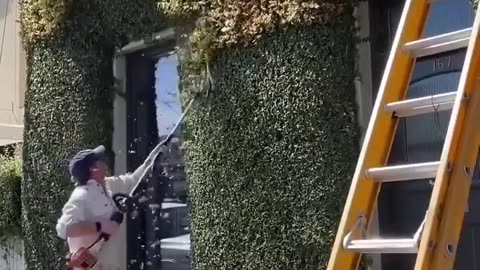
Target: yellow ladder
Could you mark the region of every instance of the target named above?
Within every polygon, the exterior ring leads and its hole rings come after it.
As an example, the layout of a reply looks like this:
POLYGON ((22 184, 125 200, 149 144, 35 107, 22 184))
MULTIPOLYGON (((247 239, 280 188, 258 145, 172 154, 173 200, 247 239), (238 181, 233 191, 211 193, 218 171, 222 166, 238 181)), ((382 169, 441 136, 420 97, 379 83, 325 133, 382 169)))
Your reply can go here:
POLYGON ((453 268, 454 261, 469 195, 473 171, 480 144, 480 42, 479 38, 480 16, 478 11, 473 27, 420 40, 433 0, 406 0, 404 8, 383 77, 354 175, 328 265, 328 270, 346 270, 357 269, 362 255, 376 253, 417 253, 415 270, 448 270, 453 268), (399 239, 369 238, 366 233, 382 182, 435 179, 429 206, 424 219, 417 231, 411 238, 399 239), (440 161, 393 166, 386 166, 390 150, 399 118, 422 114, 431 113, 444 110, 452 110, 440 161), (437 54, 468 47, 462 72, 457 91, 441 94, 404 100, 416 58, 437 54))

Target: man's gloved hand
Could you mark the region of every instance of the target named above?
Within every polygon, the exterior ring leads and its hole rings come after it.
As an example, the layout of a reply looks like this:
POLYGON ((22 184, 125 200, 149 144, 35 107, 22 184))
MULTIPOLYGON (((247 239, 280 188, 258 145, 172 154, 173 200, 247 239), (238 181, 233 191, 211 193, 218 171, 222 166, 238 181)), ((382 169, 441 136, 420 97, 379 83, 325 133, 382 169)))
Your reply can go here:
POLYGON ((123 222, 124 216, 122 212, 115 211, 117 212, 114 212, 110 218, 110 220, 115 222, 119 224, 121 224, 123 222))
POLYGON ((101 232, 108 235, 112 235, 113 234, 119 229, 120 225, 120 224, 114 221, 110 220, 107 220, 100 223, 101 225, 101 232))

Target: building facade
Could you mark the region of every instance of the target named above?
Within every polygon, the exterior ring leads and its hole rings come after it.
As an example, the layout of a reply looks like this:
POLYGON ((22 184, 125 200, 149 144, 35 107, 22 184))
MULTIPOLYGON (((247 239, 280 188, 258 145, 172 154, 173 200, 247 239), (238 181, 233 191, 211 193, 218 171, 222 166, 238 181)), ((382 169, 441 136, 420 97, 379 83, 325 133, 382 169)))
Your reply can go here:
MULTIPOLYGON (((356 15, 359 28, 359 37, 361 41, 358 45, 358 76, 355 82, 359 112, 358 120, 363 134, 366 130, 375 99, 403 7, 404 0, 385 1, 371 0, 367 2, 361 2, 356 10, 356 15)), ((431 181, 419 181, 385 184, 379 198, 379 205, 376 215, 376 221, 370 229, 372 233, 390 236, 411 236, 417 229, 424 217, 432 188, 431 181)), ((389 163, 394 164, 433 161, 439 158, 449 119, 449 111, 414 117, 401 120, 392 150, 389 163)), ((417 60, 407 97, 411 98, 456 90, 462 67, 466 49, 462 49, 439 55, 417 60)), ((471 27, 475 14, 471 3, 467 0, 444 0, 434 4, 423 36, 427 37, 471 27)), ((470 265, 478 265, 475 243, 479 240, 477 233, 479 217, 476 204, 478 190, 479 172, 478 167, 475 171, 471 200, 471 207, 466 214, 465 224, 456 261, 456 269, 470 269, 470 265)), ((140 47, 136 54, 128 53, 124 59, 136 66, 134 70, 141 70, 140 66, 147 66, 148 58, 157 59, 153 55, 170 50, 167 47, 174 45, 164 32, 157 40, 157 51, 140 47)), ((415 257, 411 255, 386 255, 373 257, 372 269, 410 269, 415 257)), ((147 89, 148 85, 134 86, 128 82, 129 74, 129 64, 127 64, 125 91, 136 91, 137 87, 147 89)), ((129 116, 132 122, 141 118, 147 122, 146 117, 129 116)), ((134 141, 127 139, 127 145, 135 143, 135 136, 130 136, 134 141)), ((127 166, 136 158, 129 156, 127 166)), ((128 95, 130 103, 136 98, 128 95)), ((132 129, 132 123, 127 121, 127 126, 132 129)), ((139 110, 139 102, 133 110, 139 110)), ((129 47, 130 53, 133 47, 129 47)))
MULTIPOLYGON (((133 170, 143 159, 151 148, 169 132, 181 113, 178 90, 179 79, 177 65, 182 56, 177 49, 180 45, 174 29, 168 29, 160 33, 153 33, 152 42, 133 41, 116 54, 113 72, 117 81, 114 105, 114 124, 113 147, 115 154, 115 173, 122 173, 133 170)), ((189 269, 191 260, 189 235, 190 229, 182 151, 182 137, 179 129, 170 148, 159 162, 165 170, 156 170, 139 190, 139 197, 144 199, 144 205, 129 215, 123 246, 125 257, 124 269, 157 269, 161 263, 164 270, 189 269)), ((367 128, 371 112, 403 6, 404 0, 370 0, 359 4, 356 14, 361 41, 358 45, 358 76, 355 82, 358 107, 358 121, 363 134, 367 128)), ((17 2, 12 0, 0 0, 0 14, 4 14, 3 37, 0 53, 0 76, 2 95, 0 102, 0 145, 18 142, 22 138, 25 71, 25 61, 19 35, 17 2)), ((416 230, 424 216, 432 187, 427 180, 410 182, 385 184, 381 192, 375 222, 370 230, 374 233, 393 236, 410 235, 416 230)), ((431 161, 439 157, 448 122, 449 112, 409 118, 401 121, 390 158, 390 164, 431 161)), ((438 56, 422 59, 417 62, 407 97, 416 97, 456 90, 466 50, 458 50, 438 56)), ((470 27, 474 18, 474 10, 468 0, 445 0, 434 4, 424 35, 426 37, 470 27)), ((478 232, 480 216, 477 201, 480 176, 477 168, 475 175, 470 203, 457 257, 456 269, 472 269, 470 265, 480 265, 475 245, 480 239, 478 232)), ((407 270, 415 258, 410 255, 373 256, 372 269, 407 270)))

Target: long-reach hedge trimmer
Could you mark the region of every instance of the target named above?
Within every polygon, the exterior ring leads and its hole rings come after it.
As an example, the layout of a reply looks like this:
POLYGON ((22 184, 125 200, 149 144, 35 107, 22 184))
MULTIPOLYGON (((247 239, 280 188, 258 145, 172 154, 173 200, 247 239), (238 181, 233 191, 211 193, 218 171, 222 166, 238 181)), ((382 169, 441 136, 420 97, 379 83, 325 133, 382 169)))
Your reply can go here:
MULTIPOLYGON (((146 168, 134 187, 129 194, 121 193, 117 193, 113 195, 113 199, 118 209, 123 213, 127 213, 130 206, 133 206, 134 202, 139 200, 137 192, 138 188, 145 178, 148 172, 150 172, 153 166, 155 165, 157 158, 161 156, 163 148, 169 143, 177 129, 181 125, 196 99, 197 99, 201 92, 197 92, 194 96, 189 102, 185 108, 182 114, 170 132, 165 139, 158 143, 156 147, 152 151, 147 160, 150 161, 146 166, 146 168)), ((207 63, 205 72, 206 82, 207 83, 205 96, 208 97, 213 89, 213 81, 210 75, 210 71, 207 63)))
POLYGON ((152 151, 149 158, 150 162, 146 166, 146 168, 134 187, 129 194, 121 193, 117 193, 113 195, 113 199, 117 207, 121 212, 126 213, 128 212, 129 206, 133 205, 133 200, 138 201, 137 195, 138 196, 137 192, 138 188, 145 178, 148 172, 150 172, 152 168, 155 164, 156 160, 161 156, 163 148, 169 143, 178 127, 179 127, 185 118, 191 108, 194 101, 195 101, 195 97, 190 100, 190 101, 184 111, 175 125, 165 139, 158 143, 156 147, 152 151))

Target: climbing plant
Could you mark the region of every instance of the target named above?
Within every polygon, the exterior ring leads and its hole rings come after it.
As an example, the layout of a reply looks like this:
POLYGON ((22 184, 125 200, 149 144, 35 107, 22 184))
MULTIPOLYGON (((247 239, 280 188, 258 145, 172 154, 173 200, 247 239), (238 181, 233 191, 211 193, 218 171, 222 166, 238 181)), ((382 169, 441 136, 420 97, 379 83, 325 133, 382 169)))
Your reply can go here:
POLYGON ((349 37, 348 14, 342 23, 325 27, 312 26, 281 31, 266 37, 250 48, 239 48, 220 54, 213 64, 216 68, 213 74, 216 86, 209 100, 203 100, 203 106, 199 104, 188 120, 189 137, 186 160, 192 209, 193 246, 197 269, 318 269, 325 266, 357 157, 358 131, 356 124, 356 108, 352 83, 354 74, 354 56, 349 37))
POLYGON ((18 158, 0 155, 0 246, 7 241, 8 238, 22 235, 21 234, 21 191, 20 187, 21 183, 21 162, 18 158))
POLYGON ((192 215, 192 241, 195 269, 324 269, 358 154, 359 133, 356 120, 356 107, 353 83, 355 72, 355 31, 352 13, 355 2, 345 1, 179 1, 161 1, 161 5, 168 14, 181 20, 194 19, 198 21, 192 35, 193 51, 191 58, 183 62, 183 89, 189 96, 197 85, 191 82, 191 75, 208 66, 215 86, 208 96, 202 96, 187 120, 186 159, 192 215))
POLYGON ((140 39, 165 27, 165 21, 154 0, 139 1, 115 0, 87 0, 83 1, 53 0, 22 0, 21 5, 21 18, 23 39, 27 53, 28 71, 26 102, 25 107, 25 126, 23 154, 24 166, 24 178, 22 184, 23 223, 27 269, 60 269, 64 268, 65 243, 56 236, 55 226, 62 206, 66 201, 73 187, 69 179, 66 159, 82 148, 93 147, 99 144, 111 146, 113 85, 112 62, 115 51, 130 41, 140 39))

